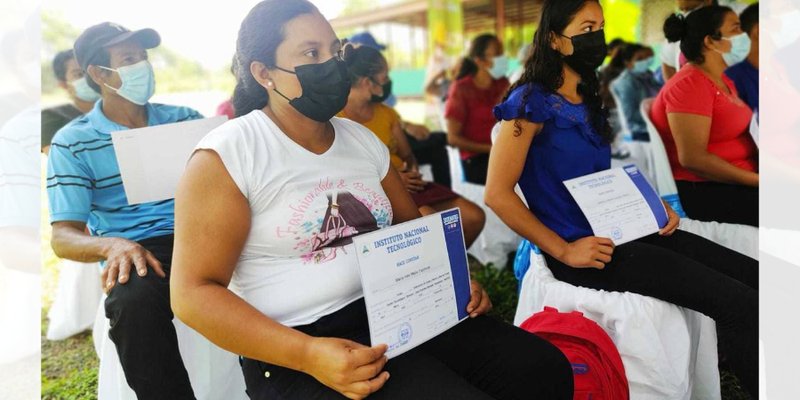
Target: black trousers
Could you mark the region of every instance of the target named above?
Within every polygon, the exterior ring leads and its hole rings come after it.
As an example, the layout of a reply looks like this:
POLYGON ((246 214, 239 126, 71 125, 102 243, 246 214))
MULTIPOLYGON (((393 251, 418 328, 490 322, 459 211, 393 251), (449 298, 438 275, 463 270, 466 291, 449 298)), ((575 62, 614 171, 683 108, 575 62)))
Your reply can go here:
POLYGON ((663 237, 656 234, 616 247, 610 263, 602 270, 590 268, 574 268, 562 263, 549 255, 545 255, 548 266, 557 279, 578 286, 617 292, 631 292, 656 298, 703 313, 716 321, 719 347, 744 387, 754 398, 758 392, 758 261, 748 257, 693 234, 679 230, 671 236, 663 237))
POLYGON ((151 268, 145 277, 141 277, 132 270, 128 282, 124 284, 117 283, 110 292, 105 302, 105 312, 110 321, 109 336, 115 344, 128 384, 134 391, 140 400, 153 399, 195 399, 193 391, 179 351, 176 332, 172 321, 174 317, 170 305, 169 278, 174 236, 170 235, 147 239, 138 242, 161 262, 167 277, 162 279, 151 268))
POLYGON ((489 153, 486 154, 479 154, 463 160, 461 161, 465 180, 468 182, 485 186, 487 177, 489 157, 489 153))
POLYGON ((702 221, 711 221, 758 226, 759 220, 758 197, 759 197, 758 188, 712 182, 693 182, 677 180, 678 193, 684 210, 689 218, 702 221))
MULTIPOLYGON (((484 399, 573 399, 572 369, 564 355, 550 343, 521 329, 486 316, 480 316, 463 322, 419 347, 390 360, 385 368, 392 376, 383 387, 368 399, 457 399, 461 400, 484 399)), ((256 400, 273 399, 344 399, 342 395, 323 385, 308 374, 246 358, 241 362, 249 397, 256 400)), ((369 335, 364 300, 359 300, 338 311, 322 318, 313 324, 294 328, 313 336, 340 337, 369 345, 369 335)))
POLYGON ((447 187, 451 189, 451 180, 449 162, 446 146, 447 142, 446 134, 439 132, 434 132, 425 140, 420 141, 410 135, 406 134, 408 140, 412 151, 419 164, 427 164, 431 166, 434 182, 447 187))

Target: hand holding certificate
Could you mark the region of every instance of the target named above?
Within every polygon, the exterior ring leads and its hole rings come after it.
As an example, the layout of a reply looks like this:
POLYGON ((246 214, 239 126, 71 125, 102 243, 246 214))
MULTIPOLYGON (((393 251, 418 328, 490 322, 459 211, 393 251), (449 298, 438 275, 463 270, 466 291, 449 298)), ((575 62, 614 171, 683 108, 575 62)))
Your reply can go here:
POLYGON ((391 358, 406 352, 445 331, 468 317, 467 306, 470 299, 470 281, 459 210, 455 209, 421 218, 374 232, 356 237, 354 243, 358 256, 372 344, 388 344, 387 356, 391 358))
POLYGON ((629 165, 622 168, 616 168, 565 181, 563 182, 583 212, 596 236, 610 238, 617 246, 657 232, 668 223, 669 217, 666 209, 655 191, 635 165, 629 165))

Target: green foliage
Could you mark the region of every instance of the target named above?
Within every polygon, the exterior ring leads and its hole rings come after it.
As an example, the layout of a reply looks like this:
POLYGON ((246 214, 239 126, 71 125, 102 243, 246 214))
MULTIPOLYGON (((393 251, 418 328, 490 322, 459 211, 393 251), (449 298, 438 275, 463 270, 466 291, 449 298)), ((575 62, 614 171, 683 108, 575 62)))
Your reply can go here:
POLYGON ((517 287, 517 281, 510 267, 499 269, 495 267, 491 264, 486 266, 481 265, 478 261, 470 258, 470 269, 472 273, 472 277, 480 283, 488 293, 493 305, 493 309, 490 314, 508 323, 513 323, 515 313, 518 300, 517 287))

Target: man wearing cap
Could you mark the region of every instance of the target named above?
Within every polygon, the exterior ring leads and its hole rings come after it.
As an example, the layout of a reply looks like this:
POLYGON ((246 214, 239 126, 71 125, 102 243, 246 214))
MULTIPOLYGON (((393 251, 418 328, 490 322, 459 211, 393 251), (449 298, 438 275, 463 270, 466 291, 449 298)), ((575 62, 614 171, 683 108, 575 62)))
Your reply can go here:
POLYGON ((100 95, 88 86, 87 78, 75 59, 73 49, 59 51, 54 58, 52 67, 59 87, 66 91, 71 101, 70 103, 57 106, 42 110, 41 115, 41 149, 43 153, 48 154, 51 141, 56 132, 72 120, 90 111, 95 101, 99 99, 100 95))
POLYGON ((84 30, 75 43, 74 52, 79 65, 88 77, 87 82, 101 97, 87 114, 72 121, 56 133, 51 146, 48 165, 47 186, 53 232, 51 244, 58 257, 84 262, 103 261, 103 286, 108 295, 105 305, 106 316, 110 319, 109 336, 115 344, 128 383, 139 399, 194 399, 194 394, 179 352, 169 297, 169 275, 173 243, 174 200, 128 205, 111 138, 110 132, 203 118, 197 111, 188 108, 148 103, 155 87, 152 67, 147 59, 147 50, 160 45, 160 36, 152 29, 133 31, 107 21, 84 30))

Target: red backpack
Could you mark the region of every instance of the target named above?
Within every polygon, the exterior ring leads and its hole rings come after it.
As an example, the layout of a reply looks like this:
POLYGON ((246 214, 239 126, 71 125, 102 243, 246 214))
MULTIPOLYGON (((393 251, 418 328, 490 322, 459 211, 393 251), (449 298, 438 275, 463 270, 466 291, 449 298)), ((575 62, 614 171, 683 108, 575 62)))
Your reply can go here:
POLYGON ((629 400, 629 388, 621 358, 612 340, 598 324, 588 319, 580 312, 561 313, 555 308, 545 307, 544 311, 534 314, 521 324, 521 328, 545 339, 560 349, 572 365, 574 380, 574 400, 629 400))

